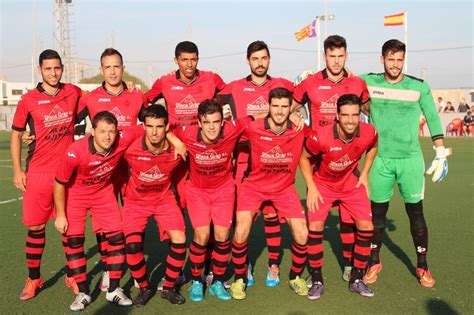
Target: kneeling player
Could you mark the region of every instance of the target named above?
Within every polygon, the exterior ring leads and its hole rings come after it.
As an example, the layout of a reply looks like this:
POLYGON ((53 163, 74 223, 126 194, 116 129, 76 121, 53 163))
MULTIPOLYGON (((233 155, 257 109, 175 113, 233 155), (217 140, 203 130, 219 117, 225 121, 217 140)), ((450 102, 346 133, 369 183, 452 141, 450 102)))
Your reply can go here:
POLYGON ((161 239, 169 239, 169 253, 166 260, 167 266, 165 273, 165 279, 161 296, 174 304, 183 304, 186 300, 175 289, 175 281, 185 261, 186 255, 186 243, 184 219, 181 211, 177 204, 175 196, 171 190, 170 177, 180 161, 174 158, 174 149, 165 138, 169 128, 168 121, 168 114, 163 106, 157 105, 146 109, 143 114, 145 136, 135 140, 125 152, 125 158, 130 167, 131 176, 128 182, 125 197, 125 204, 122 209, 124 233, 126 237, 126 258, 133 277, 139 285, 140 289, 139 294, 134 300, 135 306, 144 306, 153 295, 147 280, 146 266, 143 244, 143 236, 149 217, 153 216, 159 228, 161 239))
POLYGON ((373 232, 370 203, 368 197, 368 173, 376 154, 377 133, 372 126, 364 123, 359 123, 360 111, 360 98, 353 94, 347 94, 340 97, 337 102, 337 122, 320 128, 307 138, 305 148, 300 161, 300 167, 308 188, 307 195, 308 219, 309 223, 308 255, 311 271, 312 285, 308 294, 308 299, 319 299, 324 291, 323 277, 321 271, 323 263, 323 236, 326 218, 331 208, 337 203, 340 209, 342 218, 349 217, 354 221, 357 229, 354 253, 354 267, 351 273, 349 284, 350 290, 370 298, 375 295, 362 280, 363 272, 366 267, 370 252, 370 242, 373 232), (311 156, 321 154, 321 163, 317 171, 313 175, 310 163, 311 156), (362 172, 359 172, 358 163, 363 153, 367 151, 362 172))
POLYGON ((272 202, 277 210, 279 216, 285 218, 289 225, 294 239, 291 251, 292 263, 290 274, 290 287, 299 295, 306 295, 308 291, 304 280, 300 278, 306 259, 308 230, 307 229, 305 214, 298 195, 294 187, 295 176, 302 149, 304 138, 304 133, 293 126, 289 120, 292 97, 291 92, 284 88, 276 88, 269 92, 270 111, 267 118, 251 123, 244 134, 250 140, 251 154, 251 172, 243 181, 239 188, 235 231, 232 246, 232 258, 235 274, 235 280, 231 288, 232 298, 240 300, 246 298, 247 264, 248 239, 254 215, 258 212, 263 202, 272 202))

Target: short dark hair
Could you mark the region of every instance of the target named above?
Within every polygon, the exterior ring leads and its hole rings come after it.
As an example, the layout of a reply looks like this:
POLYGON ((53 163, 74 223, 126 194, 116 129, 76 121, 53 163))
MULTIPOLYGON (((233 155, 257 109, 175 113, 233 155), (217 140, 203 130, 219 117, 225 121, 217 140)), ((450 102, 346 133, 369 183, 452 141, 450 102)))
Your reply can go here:
POLYGON ((289 103, 291 104, 293 99, 292 92, 285 88, 283 88, 279 87, 281 88, 276 88, 271 90, 269 94, 269 98, 268 99, 270 104, 271 102, 271 100, 275 98, 278 99, 286 98, 289 99, 289 103))
POLYGON ((269 49, 267 45, 264 41, 258 40, 258 41, 251 42, 247 48, 247 59, 249 59, 252 54, 258 51, 265 50, 266 50, 269 57, 270 57, 270 54, 269 49))
POLYGON ((221 105, 217 100, 213 99, 208 99, 201 102, 198 107, 198 114, 199 120, 204 116, 213 114, 217 112, 221 114, 221 117, 223 117, 223 110, 221 105))
POLYGON ((118 123, 117 118, 110 112, 106 111, 102 111, 98 113, 97 113, 92 120, 92 128, 96 128, 98 123, 101 121, 105 121, 108 124, 112 124, 116 126, 118 125, 118 123))
POLYGON ((324 40, 324 52, 325 54, 328 49, 340 48, 344 48, 346 51, 347 49, 347 44, 345 38, 339 35, 331 35, 324 40))
POLYGON ((165 122, 165 124, 167 124, 169 120, 169 116, 164 106, 160 105, 151 105, 143 111, 142 116, 142 121, 145 123, 146 118, 152 118, 156 119, 163 118, 165 122))
POLYGON ((196 44, 190 41, 185 41, 178 43, 175 49, 175 58, 177 58, 179 57, 181 53, 196 53, 197 56, 199 56, 199 53, 198 48, 196 44))
POLYGON ((62 65, 62 61, 60 56, 58 52, 54 50, 50 49, 45 49, 39 56, 39 65, 42 66, 44 60, 54 59, 58 59, 59 60, 61 65, 62 65))
POLYGON ((123 64, 123 58, 120 52, 117 50, 113 48, 106 48, 102 53, 100 57, 101 64, 102 66, 102 59, 105 57, 109 56, 118 55, 120 58, 122 66, 123 64))
POLYGON ((405 55, 406 51, 406 45, 402 42, 396 39, 392 39, 385 42, 382 47, 382 56, 384 56, 384 57, 389 53, 396 53, 402 51, 405 55))
POLYGON ((342 106, 349 105, 357 105, 359 108, 360 111, 361 102, 361 98, 354 94, 343 94, 337 101, 337 113, 339 113, 342 106))

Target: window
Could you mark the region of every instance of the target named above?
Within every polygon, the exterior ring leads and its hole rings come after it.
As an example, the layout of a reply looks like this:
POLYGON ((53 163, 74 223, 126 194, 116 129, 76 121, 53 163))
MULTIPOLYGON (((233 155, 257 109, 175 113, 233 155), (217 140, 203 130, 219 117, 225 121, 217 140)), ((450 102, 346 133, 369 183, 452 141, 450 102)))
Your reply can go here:
POLYGON ((12 95, 23 95, 23 90, 19 89, 13 89, 12 91, 12 95))

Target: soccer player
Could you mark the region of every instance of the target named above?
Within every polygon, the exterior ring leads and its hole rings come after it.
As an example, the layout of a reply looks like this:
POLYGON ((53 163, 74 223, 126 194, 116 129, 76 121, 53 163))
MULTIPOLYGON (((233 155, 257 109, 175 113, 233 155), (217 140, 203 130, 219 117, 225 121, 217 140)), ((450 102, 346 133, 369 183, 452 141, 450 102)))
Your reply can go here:
POLYGON ((230 300, 231 296, 225 289, 223 279, 230 254, 230 229, 232 225, 235 200, 235 184, 232 175, 232 166, 233 152, 240 137, 248 124, 254 118, 248 116, 231 122, 223 120, 223 112, 221 104, 215 100, 205 100, 198 106, 198 126, 187 126, 182 129, 175 129, 176 135, 186 144, 190 159, 190 171, 189 178, 186 182, 186 201, 189 215, 194 231, 194 237, 190 247, 190 253, 191 269, 193 281, 189 291, 189 298, 196 303, 204 299, 204 289, 201 280, 205 259, 208 241, 212 232, 215 241, 213 247, 211 268, 213 275, 212 282, 209 287, 210 294, 222 300, 230 300), (214 227, 211 232, 211 223, 214 227))
POLYGON ((269 98, 270 107, 268 117, 251 123, 244 134, 249 140, 251 149, 251 172, 243 181, 238 190, 237 204, 236 223, 232 246, 232 258, 235 274, 235 280, 231 287, 231 294, 234 299, 240 300, 246 298, 247 264, 248 239, 254 215, 259 211, 263 202, 272 202, 279 216, 286 219, 290 227, 293 237, 293 242, 291 251, 292 263, 289 279, 291 288, 299 295, 307 295, 308 290, 304 280, 300 278, 306 259, 308 230, 307 229, 305 214, 298 195, 294 187, 295 175, 302 149, 304 137, 304 131, 296 131, 289 119, 292 99, 292 95, 289 90, 282 88, 277 88, 270 91, 269 98))
MULTIPOLYGON (((347 45, 346 41, 342 36, 336 35, 331 35, 324 42, 324 55, 326 66, 323 70, 309 76, 303 81, 295 87, 293 105, 293 109, 297 109, 307 102, 310 115, 310 125, 313 130, 317 130, 321 127, 328 125, 332 125, 335 121, 337 109, 336 108, 337 101, 340 96, 346 94, 354 94, 358 96, 364 104, 369 100, 368 90, 364 80, 355 76, 349 76, 345 69, 345 63, 348 58, 347 45)), ((342 243, 342 249, 344 269, 342 277, 345 281, 349 281, 351 271, 353 263, 353 253, 355 237, 355 228, 353 223, 340 221, 340 235, 342 243)), ((310 232, 308 242, 309 246, 308 251, 309 256, 313 255, 311 251, 313 243, 317 241, 310 232)), ((317 163, 317 158, 313 158, 312 163, 314 167, 317 163)))
POLYGON ((406 49, 405 44, 397 40, 393 39, 383 43, 381 61, 384 66, 384 73, 375 74, 371 73, 360 76, 366 81, 370 94, 370 113, 372 121, 379 134, 379 144, 378 151, 369 175, 370 192, 374 229, 374 234, 371 244, 372 251, 368 269, 364 279, 368 283, 374 283, 383 267, 379 255, 386 222, 386 216, 393 193, 394 184, 397 183, 410 221, 410 228, 417 256, 417 266, 416 273, 421 284, 426 287, 431 287, 436 283, 428 268, 427 258, 428 248, 428 231, 423 212, 424 186, 424 162, 418 138, 418 127, 420 114, 423 113, 428 125, 435 148, 436 156, 426 174, 433 174, 433 182, 439 182, 447 175, 448 167, 442 127, 436 109, 430 89, 427 83, 420 79, 402 73, 406 49))
MULTIPOLYGON (((206 99, 212 99, 216 93, 224 88, 225 84, 221 77, 213 72, 198 70, 199 52, 197 45, 189 41, 184 41, 177 44, 175 51, 175 62, 178 68, 174 74, 165 75, 155 81, 151 89, 145 94, 151 104, 160 98, 164 98, 169 116, 171 130, 178 126, 189 125, 197 125, 198 121, 197 109, 199 104, 206 99)), ((185 185, 185 181, 188 175, 189 163, 183 162, 173 179, 176 184, 177 197, 179 205, 182 209, 186 208, 185 185)), ((207 253, 210 254, 211 250, 207 253)))
MULTIPOLYGON (((283 87, 293 92, 293 84, 288 80, 281 78, 275 78, 268 75, 270 60, 270 53, 267 44, 262 41, 254 41, 247 48, 247 61, 250 67, 251 74, 244 78, 230 82, 217 96, 217 97, 228 111, 227 119, 238 118, 265 112, 269 111, 268 98, 269 92, 273 89, 279 87, 283 87)), ((264 227, 268 251, 268 265, 266 283, 267 286, 276 286, 280 283, 279 273, 281 238, 281 234, 280 225, 276 211, 273 206, 266 204, 262 209, 264 221, 264 227)), ((241 184, 245 172, 248 168, 248 164, 250 149, 247 139, 244 136, 239 143, 236 153, 235 181, 237 185, 241 184)), ((254 278, 249 264, 248 268, 249 272, 247 285, 250 286, 254 284, 254 278)))
MULTIPOLYGON (((81 94, 81 90, 72 84, 64 84, 60 82, 63 71, 63 66, 60 56, 56 51, 48 49, 42 52, 39 57, 38 73, 42 76, 42 80, 35 89, 22 96, 15 113, 12 128, 10 147, 13 167, 13 183, 23 194, 23 208, 22 221, 28 230, 25 250, 28 269, 28 275, 25 286, 20 295, 20 300, 26 300, 34 297, 38 289, 43 287, 44 280, 40 272, 41 260, 46 240, 45 227, 48 220, 52 217, 54 208, 53 193, 54 178, 57 165, 61 155, 73 141, 74 127, 76 116, 77 103, 81 94), (21 167, 21 139, 26 129, 27 123, 36 140, 29 148, 25 172, 21 167)), ((67 285, 77 288, 70 273, 65 279, 67 285)))
POLYGON ((130 167, 131 176, 128 182, 124 205, 122 209, 124 234, 126 238, 126 257, 132 276, 138 283, 140 288, 137 296, 134 300, 135 306, 144 306, 153 295, 147 279, 146 264, 144 256, 143 236, 149 217, 153 216, 159 228, 161 240, 169 239, 169 253, 167 259, 166 275, 161 296, 174 304, 183 304, 186 300, 175 289, 175 282, 185 261, 186 255, 186 243, 184 219, 182 213, 177 204, 174 194, 171 190, 171 175, 178 165, 180 161, 174 158, 174 149, 166 139, 166 135, 169 129, 168 114, 163 106, 158 105, 148 107, 143 113, 145 135, 135 140, 126 151, 124 156, 130 167))
POLYGON ((363 123, 359 123, 361 102, 359 96, 352 94, 346 94, 339 97, 337 104, 337 122, 319 128, 307 138, 300 163, 300 168, 308 188, 307 193, 307 198, 309 233, 315 241, 308 245, 310 254, 309 259, 312 285, 308 293, 308 299, 319 299, 324 291, 324 283, 322 274, 323 256, 323 238, 326 218, 331 208, 337 203, 345 221, 350 217, 355 223, 357 230, 354 251, 354 267, 351 272, 349 284, 350 290, 370 298, 375 294, 366 286, 362 279, 370 253, 370 239, 373 233, 373 229, 370 204, 368 196, 368 174, 376 153, 377 134, 373 126, 363 123), (313 173, 310 158, 316 155, 321 155, 320 167, 313 173), (358 166, 360 159, 366 151, 366 155, 363 168, 360 173, 358 166))
POLYGON ((87 213, 90 209, 94 232, 101 231, 105 234, 107 246, 107 268, 110 278, 110 282, 106 298, 110 302, 123 306, 131 306, 132 302, 119 287, 119 283, 125 258, 125 249, 121 213, 114 195, 111 177, 128 145, 143 133, 143 129, 138 126, 127 130, 119 135, 117 129, 118 121, 112 113, 105 111, 98 113, 92 120, 91 134, 71 144, 62 156, 56 173, 54 189, 54 197, 57 214, 55 226, 59 232, 66 235, 68 245, 66 254, 68 266, 73 273, 74 278, 79 288, 79 293, 69 308, 73 311, 83 310, 91 301, 86 271, 86 259, 84 254, 85 228, 87 213))
MULTIPOLYGON (((114 48, 106 48, 100 56, 100 61, 101 65, 100 70, 104 80, 101 86, 80 98, 78 112, 78 121, 84 120, 87 116, 92 120, 98 112, 104 111, 108 111, 115 115, 117 119, 119 129, 130 126, 136 126, 141 113, 147 105, 147 100, 144 94, 137 89, 129 90, 123 79, 124 68, 122 54, 114 48)), ((128 165, 123 159, 119 164, 115 172, 113 181, 115 194, 121 196, 123 202, 128 174, 128 165)), ((96 234, 97 243, 104 269, 101 280, 100 289, 104 292, 108 291, 109 281, 109 274, 106 269, 106 264, 107 256, 105 250, 107 246, 104 234, 100 232, 96 234)))

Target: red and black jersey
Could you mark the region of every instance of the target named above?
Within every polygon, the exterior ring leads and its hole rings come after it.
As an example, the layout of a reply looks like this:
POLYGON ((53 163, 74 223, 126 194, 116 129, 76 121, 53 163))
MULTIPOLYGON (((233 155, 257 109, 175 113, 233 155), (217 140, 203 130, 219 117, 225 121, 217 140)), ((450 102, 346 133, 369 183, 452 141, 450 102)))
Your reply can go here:
POLYGON ((109 111, 117 118, 119 127, 123 127, 136 126, 141 112, 147 106, 148 102, 144 94, 137 89, 129 91, 123 82, 123 90, 118 94, 112 94, 105 89, 105 82, 100 86, 82 97, 79 102, 78 115, 78 120, 82 121, 88 114, 91 121, 96 114, 102 111, 109 111))
POLYGON ((48 94, 42 87, 40 82, 36 88, 22 96, 15 113, 12 125, 12 129, 21 132, 26 130, 26 126, 28 123, 31 133, 35 135, 35 140, 29 147, 26 166, 26 171, 49 173, 54 173, 56 169, 59 159, 66 149, 74 141, 74 125, 76 122, 76 118, 78 102, 82 92, 78 87, 71 84, 60 84, 57 92, 53 95, 48 94))
POLYGON ((229 122, 225 120, 217 143, 213 144, 205 143, 202 139, 199 126, 194 125, 175 129, 175 134, 186 144, 190 157, 190 170, 189 179, 191 184, 196 187, 209 189, 219 187, 230 179, 232 175, 232 153, 241 135, 246 128, 248 124, 252 119, 251 117, 246 117, 229 122))
POLYGON ((180 80, 180 74, 177 70, 175 74, 166 75, 156 80, 151 89, 145 94, 149 102, 154 103, 159 97, 165 98, 170 124, 173 128, 178 125, 184 125, 197 124, 197 113, 198 105, 204 100, 213 98, 215 94, 224 88, 225 84, 221 77, 213 72, 197 70, 195 79, 189 83, 185 83, 180 80))
POLYGON ((65 184, 68 188, 69 193, 75 193, 91 197, 95 194, 99 194, 113 192, 113 186, 110 179, 119 162, 128 146, 137 138, 144 134, 144 130, 141 125, 122 129, 117 136, 113 145, 106 153, 100 153, 95 149, 93 137, 89 135, 71 144, 66 151, 61 154, 59 164, 56 173, 56 181, 65 184))
POLYGON ((157 154, 149 150, 146 144, 145 136, 135 140, 127 149, 124 156, 130 167, 130 175, 125 196, 125 200, 135 201, 158 202, 161 198, 169 193, 171 184, 170 179, 174 169, 178 166, 180 159, 174 159, 174 148, 170 144, 168 149, 157 154))
POLYGON ((268 121, 269 117, 261 120, 257 120, 251 123, 243 134, 249 139, 251 151, 251 167, 250 174, 243 180, 243 184, 249 186, 253 189, 260 192, 269 192, 273 193, 284 190, 294 183, 295 179, 296 171, 302 151, 305 134, 311 130, 306 127, 300 131, 296 131, 294 126, 288 120, 288 129, 278 136, 272 132, 268 121))
POLYGON ((226 86, 223 90, 218 93, 217 97, 222 104, 229 104, 231 109, 233 118, 238 118, 248 116, 253 116, 260 113, 269 111, 269 101, 268 99, 269 93, 272 89, 282 87, 287 89, 293 92, 293 84, 288 80, 281 78, 273 78, 267 75, 267 80, 263 85, 258 85, 252 82, 250 75, 239 80, 233 81, 226 86))
POLYGON ((337 111, 337 101, 339 97, 345 94, 354 94, 361 98, 362 104, 366 103, 370 99, 365 81, 358 77, 354 76, 348 77, 347 72, 339 82, 334 82, 329 79, 326 68, 316 74, 310 75, 295 88, 294 93, 294 100, 301 104, 308 103, 311 126, 314 130, 322 126, 334 123, 337 111))
POLYGON ((375 128, 371 125, 361 122, 356 130, 353 138, 349 141, 343 141, 339 136, 337 129, 337 122, 333 124, 319 128, 311 133, 306 140, 305 146, 309 153, 315 155, 321 154, 321 159, 320 164, 317 170, 313 175, 316 183, 327 186, 334 190, 348 191, 355 188, 357 184, 360 173, 358 165, 362 155, 376 144, 378 137, 375 128))

